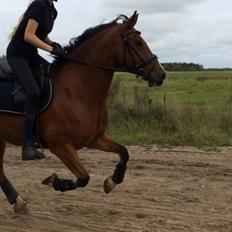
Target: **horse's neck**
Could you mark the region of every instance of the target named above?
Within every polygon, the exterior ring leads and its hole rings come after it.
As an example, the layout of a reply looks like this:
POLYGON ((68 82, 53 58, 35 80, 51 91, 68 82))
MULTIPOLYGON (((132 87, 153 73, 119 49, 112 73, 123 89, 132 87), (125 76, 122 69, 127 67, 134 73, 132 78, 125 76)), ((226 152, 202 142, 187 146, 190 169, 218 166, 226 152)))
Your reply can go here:
MULTIPOLYGON (((99 102, 104 101, 107 96, 113 76, 113 72, 111 71, 93 67, 86 65, 78 64, 74 62, 71 62, 64 67, 60 76, 64 89, 68 90, 75 99, 77 94, 81 98, 86 98, 92 99, 91 101, 99 102)), ((73 57, 87 61, 94 64, 113 66, 113 44, 108 43, 101 39, 95 38, 96 41, 101 41, 101 44, 96 42, 95 44, 91 41, 87 42, 73 53, 73 57)))

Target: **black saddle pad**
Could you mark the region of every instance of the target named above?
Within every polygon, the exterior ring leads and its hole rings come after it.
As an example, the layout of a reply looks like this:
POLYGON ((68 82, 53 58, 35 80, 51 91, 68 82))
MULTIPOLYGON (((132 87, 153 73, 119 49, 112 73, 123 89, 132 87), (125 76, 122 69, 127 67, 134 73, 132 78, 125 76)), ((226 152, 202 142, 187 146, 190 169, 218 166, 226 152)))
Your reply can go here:
MULTIPOLYGON (((15 78, 10 77, 9 79, 5 72, 3 77, 0 72, 0 109, 0 113, 8 113, 17 114, 21 115, 23 113, 24 109, 24 105, 26 100, 26 96, 24 92, 22 87, 18 84, 15 78)), ((39 106, 39 112, 43 111, 47 108, 51 101, 52 97, 52 85, 51 81, 48 77, 48 75, 44 77, 43 78, 43 84, 40 88, 41 96, 39 106)), ((9 74, 12 76, 13 74, 14 73, 9 74)), ((1 71, 2 70, 0 66, 0 71, 1 71)))

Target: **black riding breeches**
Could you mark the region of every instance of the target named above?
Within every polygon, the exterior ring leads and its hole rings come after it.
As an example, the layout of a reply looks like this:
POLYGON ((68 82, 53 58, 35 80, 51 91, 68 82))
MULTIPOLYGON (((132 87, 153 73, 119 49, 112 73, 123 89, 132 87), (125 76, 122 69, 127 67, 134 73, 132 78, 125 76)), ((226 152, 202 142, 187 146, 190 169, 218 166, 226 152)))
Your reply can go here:
POLYGON ((7 58, 7 60, 10 66, 16 75, 17 80, 22 86, 24 90, 27 97, 27 99, 24 106, 24 114, 27 118, 27 116, 32 116, 32 117, 36 115, 38 108, 40 93, 39 87, 32 72, 33 69, 37 67, 46 63, 48 62, 38 55, 31 60, 26 59, 22 57, 10 55, 8 53, 7 58))

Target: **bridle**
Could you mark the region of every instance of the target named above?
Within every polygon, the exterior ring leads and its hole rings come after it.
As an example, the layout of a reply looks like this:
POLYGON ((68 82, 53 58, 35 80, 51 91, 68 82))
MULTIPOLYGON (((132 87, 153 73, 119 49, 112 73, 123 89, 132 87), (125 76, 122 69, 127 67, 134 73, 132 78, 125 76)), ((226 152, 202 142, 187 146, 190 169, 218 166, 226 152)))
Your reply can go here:
POLYGON ((137 74, 137 78, 138 76, 142 76, 144 80, 148 79, 146 78, 152 71, 154 67, 156 62, 158 62, 158 58, 155 54, 151 54, 151 57, 147 58, 149 59, 144 59, 133 45, 129 42, 128 38, 130 34, 135 33, 139 34, 140 36, 141 32, 140 31, 133 29, 128 32, 125 35, 123 32, 121 24, 118 24, 118 26, 119 32, 123 42, 124 52, 123 51, 124 55, 123 61, 124 59, 124 65, 119 69, 124 70, 126 71, 124 72, 131 72, 137 74), (128 53, 132 59, 134 63, 136 68, 134 72, 134 70, 129 70, 126 66, 126 62, 127 52, 128 50, 128 53), (146 66, 150 64, 153 60, 157 61, 154 63, 149 71, 146 70, 146 66), (138 57, 141 62, 137 64, 134 54, 138 57))
POLYGON ((125 34, 123 32, 122 28, 122 24, 117 24, 121 39, 122 39, 124 52, 123 53, 123 65, 120 67, 116 67, 105 65, 100 65, 89 62, 88 61, 72 57, 69 56, 64 59, 67 59, 77 63, 101 69, 107 70, 115 72, 130 72, 142 77, 146 80, 147 76, 151 73, 154 67, 156 62, 158 62, 158 59, 156 55, 152 54, 151 55, 148 59, 144 59, 139 53, 135 47, 128 41, 128 38, 130 34, 135 33, 141 34, 142 33, 134 29, 131 30, 125 34), (127 58, 127 51, 134 63, 136 68, 132 70, 132 69, 127 68, 126 62, 127 58), (155 60, 156 61, 152 66, 150 70, 146 71, 146 66, 150 64, 150 63, 155 60), (137 64, 135 56, 141 60, 141 62, 137 64))

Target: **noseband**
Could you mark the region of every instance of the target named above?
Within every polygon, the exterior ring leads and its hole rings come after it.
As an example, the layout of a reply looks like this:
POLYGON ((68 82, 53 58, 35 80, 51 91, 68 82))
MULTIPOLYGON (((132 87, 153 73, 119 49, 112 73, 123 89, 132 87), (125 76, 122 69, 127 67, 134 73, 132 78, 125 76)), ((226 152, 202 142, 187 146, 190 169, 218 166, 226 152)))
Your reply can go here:
POLYGON ((123 57, 124 63, 123 61, 124 65, 120 68, 120 71, 131 72, 137 74, 137 78, 138 76, 142 76, 144 80, 150 74, 154 67, 155 63, 154 63, 149 71, 146 70, 146 66, 150 64, 151 62, 155 60, 157 63, 158 61, 158 57, 154 54, 152 54, 150 58, 146 59, 143 58, 137 50, 128 40, 129 35, 133 33, 136 33, 140 35, 141 33, 140 31, 133 29, 128 32, 125 34, 124 34, 120 23, 118 26, 119 32, 123 42, 124 52, 124 59, 123 57), (127 52, 128 50, 128 53, 132 59, 135 65, 135 70, 131 70, 126 67, 126 62, 127 52), (139 60, 142 62, 138 63, 136 61, 136 57, 140 59, 139 60))
POLYGON ((121 38, 123 42, 124 55, 123 59, 124 61, 122 66, 120 67, 116 67, 104 65, 99 65, 91 63, 87 61, 68 56, 64 59, 70 60, 77 63, 89 66, 95 67, 95 68, 107 70, 117 72, 129 72, 137 74, 137 77, 140 76, 144 78, 146 81, 146 77, 150 74, 154 67, 155 63, 153 65, 149 71, 146 70, 146 66, 150 64, 154 59, 158 63, 158 59, 156 55, 152 54, 150 58, 146 59, 145 59, 141 56, 137 50, 128 40, 128 36, 133 33, 137 33, 140 34, 142 33, 134 29, 131 30, 125 34, 123 32, 121 24, 118 24, 118 27, 121 38), (127 50, 134 63, 136 68, 134 70, 127 68, 126 62, 127 54, 127 50), (141 62, 139 63, 136 62, 136 56, 141 62))

